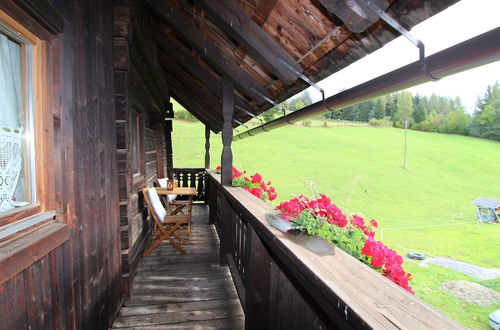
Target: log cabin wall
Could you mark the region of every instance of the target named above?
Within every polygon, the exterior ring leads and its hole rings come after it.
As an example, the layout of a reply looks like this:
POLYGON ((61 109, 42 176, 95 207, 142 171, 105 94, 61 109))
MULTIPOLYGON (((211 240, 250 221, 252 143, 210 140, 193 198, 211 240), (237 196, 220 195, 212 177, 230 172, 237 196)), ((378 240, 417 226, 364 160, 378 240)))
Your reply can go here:
POLYGON ((0 263, 0 329, 105 329, 109 326, 122 303, 120 244, 115 116, 113 96, 113 8, 111 0, 93 1, 39 0, 35 1, 5 0, 0 3, 0 9, 45 41, 45 61, 44 84, 40 87, 47 106, 43 109, 49 117, 48 125, 41 130, 48 138, 44 140, 50 148, 37 153, 37 157, 44 157, 44 166, 36 169, 43 174, 44 182, 36 181, 42 188, 39 211, 56 211, 55 219, 35 226, 0 241, 2 247, 6 246, 8 253, 21 242, 26 247, 17 255, 13 255, 0 263), (30 232, 41 234, 43 229, 61 227, 50 236, 35 236, 32 243, 26 240, 30 232), (14 261, 20 256, 29 256, 31 264, 22 266, 14 261))
POLYGON ((144 10, 140 1, 126 0, 114 0, 114 45, 115 91, 118 165, 120 187, 119 192, 122 260, 123 280, 122 284, 125 297, 130 297, 133 293, 132 284, 138 262, 149 241, 152 223, 140 192, 143 187, 152 186, 157 177, 163 177, 166 170, 164 123, 165 112, 169 103, 169 95, 166 83, 156 57, 156 47, 153 42, 150 27, 151 16, 144 10))

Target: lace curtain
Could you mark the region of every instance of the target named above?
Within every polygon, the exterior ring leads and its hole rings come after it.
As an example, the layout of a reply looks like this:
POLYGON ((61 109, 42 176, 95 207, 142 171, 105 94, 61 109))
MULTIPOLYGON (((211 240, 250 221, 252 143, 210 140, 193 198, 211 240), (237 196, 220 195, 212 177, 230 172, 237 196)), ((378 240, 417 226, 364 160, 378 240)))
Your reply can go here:
POLYGON ((24 182, 22 170, 23 158, 22 138, 23 126, 23 108, 21 57, 21 49, 20 45, 10 40, 4 35, 0 33, 0 212, 6 211, 17 206, 23 205, 26 199, 25 195, 24 182))

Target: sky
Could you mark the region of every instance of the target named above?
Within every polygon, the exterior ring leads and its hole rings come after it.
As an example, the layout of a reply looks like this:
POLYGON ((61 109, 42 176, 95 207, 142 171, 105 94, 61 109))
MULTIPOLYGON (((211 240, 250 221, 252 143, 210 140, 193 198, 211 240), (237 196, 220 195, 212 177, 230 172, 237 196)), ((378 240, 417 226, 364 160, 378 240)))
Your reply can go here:
MULTIPOLYGON (((500 0, 462 0, 454 5, 414 27, 410 32, 425 44, 427 56, 500 26, 500 0)), ((418 49, 406 38, 400 36, 380 49, 318 83, 325 91, 327 97, 337 93, 341 90, 352 87, 400 67, 418 60, 418 49)), ((412 93, 429 96, 433 93, 454 98, 459 95, 467 112, 472 112, 478 96, 483 95, 488 85, 491 85, 500 80, 500 61, 444 78, 437 82, 429 82, 409 89, 412 93)), ((309 91, 314 101, 319 100, 321 94, 310 87, 309 91)))

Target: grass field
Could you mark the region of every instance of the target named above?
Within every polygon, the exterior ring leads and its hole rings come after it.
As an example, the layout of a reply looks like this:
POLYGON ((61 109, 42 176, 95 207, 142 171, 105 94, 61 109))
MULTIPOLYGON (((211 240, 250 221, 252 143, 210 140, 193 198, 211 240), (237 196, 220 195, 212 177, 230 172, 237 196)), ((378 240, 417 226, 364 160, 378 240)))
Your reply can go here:
MULTIPOLYGON (((271 180, 278 193, 278 201, 286 200, 296 193, 310 194, 310 189, 314 184, 318 192, 328 195, 342 208, 350 213, 360 213, 379 222, 378 239, 404 255, 410 250, 436 256, 443 256, 486 267, 500 268, 500 225, 478 224, 475 220, 475 211, 470 202, 479 196, 500 198, 500 143, 468 137, 412 131, 408 132, 407 170, 403 168, 403 130, 388 128, 350 127, 308 127, 294 125, 233 143, 234 165, 251 173, 260 172, 266 180, 271 180)), ((487 330, 487 314, 500 307, 500 302, 485 308, 462 302, 440 289, 441 283, 454 279, 474 280, 468 276, 435 266, 424 268, 409 260, 405 266, 414 276, 412 284, 418 296, 467 327, 487 330)), ((204 127, 200 124, 175 121, 174 126, 174 167, 202 167, 204 162, 204 127)), ((212 135, 212 168, 220 163, 221 137, 212 135)), ((500 283, 498 279, 482 282, 486 286, 499 290, 500 283)))

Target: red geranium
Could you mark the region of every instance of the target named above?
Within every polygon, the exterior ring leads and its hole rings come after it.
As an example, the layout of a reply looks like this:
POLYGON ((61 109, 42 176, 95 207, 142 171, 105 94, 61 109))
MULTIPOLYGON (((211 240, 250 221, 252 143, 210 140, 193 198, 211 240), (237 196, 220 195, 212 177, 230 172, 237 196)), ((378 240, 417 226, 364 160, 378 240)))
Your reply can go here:
MULTIPOLYGON (((276 199, 277 195, 274 187, 270 186, 271 182, 270 180, 266 184, 261 175, 262 174, 256 173, 249 177, 245 176, 246 171, 239 171, 236 167, 232 166, 232 182, 233 186, 242 187, 257 197, 265 201, 272 201, 276 199)), ((221 171, 221 166, 217 166, 216 170, 221 171)))
POLYGON ((353 215, 347 222, 347 218, 343 213, 336 205, 331 203, 331 199, 324 195, 320 194, 320 198, 312 200, 302 195, 285 202, 280 203, 277 208, 285 220, 292 222, 296 221, 305 210, 311 213, 319 219, 323 219, 332 225, 344 228, 344 230, 352 230, 356 229, 361 230, 364 236, 364 244, 361 251, 362 259, 385 276, 409 292, 414 293, 408 283, 411 279, 411 274, 405 272, 402 267, 403 259, 398 253, 392 250, 380 242, 374 239, 375 235, 374 228, 378 227, 376 220, 370 220, 368 225, 360 215, 353 215))

